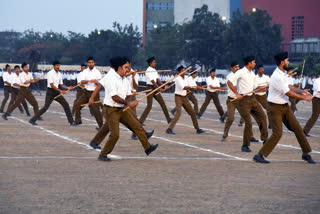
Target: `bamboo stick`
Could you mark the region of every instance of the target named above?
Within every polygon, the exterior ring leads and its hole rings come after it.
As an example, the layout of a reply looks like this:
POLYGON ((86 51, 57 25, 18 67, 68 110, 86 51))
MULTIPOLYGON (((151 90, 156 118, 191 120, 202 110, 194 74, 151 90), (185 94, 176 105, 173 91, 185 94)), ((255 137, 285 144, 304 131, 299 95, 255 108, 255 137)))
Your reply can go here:
MULTIPOLYGON (((191 66, 184 71, 172 78, 165 83, 155 89, 148 94, 139 99, 138 102, 139 102, 145 98, 151 95, 156 91, 169 83, 173 80, 185 73, 187 71, 191 69, 192 68, 191 66)), ((127 106, 123 111, 125 111, 129 109, 131 107, 127 106)))
MULTIPOLYGON (((70 89, 67 90, 66 93, 76 88, 82 84, 80 83, 70 89)), ((60 94, 55 97, 53 98, 55 99, 63 95, 64 94, 60 94)))
MULTIPOLYGON (((258 89, 256 89, 247 93, 243 95, 243 97, 247 96, 252 93, 259 91, 268 87, 269 85, 265 86, 264 86, 258 89)), ((240 98, 235 98, 230 101, 232 102, 239 99, 240 98)))

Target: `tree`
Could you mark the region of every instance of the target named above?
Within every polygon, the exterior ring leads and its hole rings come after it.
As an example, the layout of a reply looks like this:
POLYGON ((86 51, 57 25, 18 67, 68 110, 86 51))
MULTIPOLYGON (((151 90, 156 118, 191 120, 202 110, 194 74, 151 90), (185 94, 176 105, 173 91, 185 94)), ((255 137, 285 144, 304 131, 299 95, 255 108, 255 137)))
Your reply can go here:
POLYGON ((233 60, 239 60, 248 55, 252 55, 256 56, 256 62, 264 64, 270 63, 270 64, 274 63, 273 57, 276 53, 280 51, 280 45, 282 40, 281 33, 281 26, 277 24, 271 24, 272 18, 266 11, 257 9, 256 12, 244 13, 242 16, 238 10, 233 15, 227 28, 225 35, 225 54, 224 63, 229 64, 233 60))
POLYGON ((204 5, 200 8, 196 8, 193 17, 191 21, 184 24, 184 32, 186 41, 185 50, 185 56, 186 60, 194 64, 204 65, 209 68, 215 65, 221 65, 220 55, 224 54, 223 39, 223 34, 226 29, 226 24, 217 13, 213 13, 208 10, 208 5, 204 5))
POLYGON ((150 36, 146 44, 146 56, 148 56, 144 59, 144 63, 147 57, 155 56, 157 61, 157 68, 161 69, 165 69, 169 68, 174 69, 177 64, 183 59, 183 53, 184 43, 183 32, 180 31, 181 27, 178 25, 173 26, 167 25, 162 27, 160 26, 156 29, 154 29, 149 32, 150 36))

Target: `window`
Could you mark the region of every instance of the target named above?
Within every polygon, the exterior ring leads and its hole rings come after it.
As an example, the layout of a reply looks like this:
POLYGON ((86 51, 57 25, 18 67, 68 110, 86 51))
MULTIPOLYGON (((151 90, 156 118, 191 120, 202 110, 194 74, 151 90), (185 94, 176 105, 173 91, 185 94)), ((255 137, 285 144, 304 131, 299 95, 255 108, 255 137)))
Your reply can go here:
POLYGON ((147 10, 169 10, 174 8, 174 4, 170 3, 147 3, 147 10))
POLYGON ((292 40, 298 38, 304 38, 304 16, 294 16, 296 17, 292 17, 292 30, 291 37, 292 35, 292 40))

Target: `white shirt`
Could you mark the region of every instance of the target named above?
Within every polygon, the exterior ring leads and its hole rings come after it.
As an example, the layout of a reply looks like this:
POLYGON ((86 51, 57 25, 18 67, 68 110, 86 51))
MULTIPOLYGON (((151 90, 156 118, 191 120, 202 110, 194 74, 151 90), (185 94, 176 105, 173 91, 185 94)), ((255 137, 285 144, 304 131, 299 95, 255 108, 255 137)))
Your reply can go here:
POLYGON ((81 82, 83 79, 83 71, 81 71, 81 72, 77 74, 77 84, 81 83, 81 82))
MULTIPOLYGON (((95 80, 100 80, 102 79, 100 71, 98 70, 95 67, 91 70, 88 68, 83 71, 84 72, 83 75, 83 80, 92 80, 97 79, 95 80)), ((89 83, 85 84, 85 89, 89 91, 94 91, 96 87, 96 84, 94 83, 89 83)))
POLYGON ((212 89, 208 86, 216 87, 220 87, 220 83, 218 78, 216 77, 215 76, 213 80, 211 76, 209 76, 206 80, 207 88, 209 92, 216 92, 216 89, 212 89))
POLYGON ((53 83, 54 86, 58 88, 60 84, 63 84, 62 77, 61 73, 59 72, 57 72, 53 69, 49 71, 47 75, 48 79, 47 77, 47 86, 48 88, 52 88, 50 84, 53 83))
POLYGON ((175 94, 182 96, 187 96, 187 90, 182 89, 186 86, 189 86, 188 81, 189 83, 188 79, 189 78, 185 76, 183 79, 181 76, 178 76, 175 80, 175 94))
MULTIPOLYGON (((130 90, 133 92, 137 91, 136 90, 135 88, 134 90, 133 83, 132 75, 128 76, 127 78, 129 82, 130 90)), ((137 73, 134 78, 135 83, 138 85, 139 77, 139 76, 137 73)))
POLYGON ((23 83, 31 80, 33 80, 33 78, 32 73, 29 72, 27 73, 23 71, 24 72, 21 72, 19 76, 21 84, 20 85, 25 87, 29 87, 30 86, 30 82, 29 84, 25 84, 23 83))
POLYGON ((122 107, 125 105, 116 102, 111 98, 116 95, 123 99, 125 99, 127 96, 132 94, 127 78, 119 76, 118 73, 109 71, 107 75, 101 80, 99 82, 105 89, 105 93, 104 104, 113 107, 122 107), (107 78, 105 77, 108 76, 107 78))
POLYGON ((188 81, 188 85, 191 87, 196 87, 197 85, 195 80, 192 76, 188 76, 190 77, 187 77, 188 81))
POLYGON ((159 79, 158 71, 157 73, 156 71, 157 70, 149 66, 146 71, 145 73, 146 77, 146 84, 149 85, 153 85, 151 81, 154 80, 156 83, 158 78, 159 79), (156 72, 147 72, 149 71, 154 71, 156 72))
POLYGON ((277 104, 284 104, 288 103, 288 96, 285 94, 290 91, 289 86, 289 80, 286 72, 283 72, 277 67, 273 73, 270 79, 269 84, 269 91, 267 99, 268 102, 271 102, 277 104))
MULTIPOLYGON (((313 88, 313 95, 314 95, 320 91, 320 77, 318 78, 314 81, 313 88)), ((319 94, 315 97, 320 98, 320 94, 319 94)))
POLYGON ((4 82, 7 82, 11 83, 12 76, 10 76, 12 75, 7 72, 6 71, 3 75, 3 81, 5 85, 6 86, 10 86, 4 82))
MULTIPOLYGON (((228 80, 231 81, 234 86, 237 86, 237 82, 232 82, 232 81, 234 74, 232 71, 226 78, 227 80, 228 82, 228 80)), ((234 92, 230 89, 228 85, 227 84, 228 96, 228 97, 235 98, 236 98, 236 96, 234 92)))
POLYGON ((289 76, 288 79, 288 81, 289 85, 295 86, 294 85, 294 81, 293 77, 289 76))
MULTIPOLYGON (((257 86, 264 86, 268 85, 270 79, 269 76, 268 76, 264 74, 263 74, 261 78, 257 73, 256 78, 256 82, 257 86)), ((261 96, 266 94, 266 92, 257 92, 254 94, 261 96)))
POLYGON ((14 71, 12 74, 12 83, 11 83, 13 88, 20 88, 20 86, 18 86, 12 85, 15 83, 19 85, 21 85, 20 77, 20 73, 18 76, 14 71))
MULTIPOLYGON (((231 82, 237 82, 238 80, 237 89, 238 93, 242 95, 254 90, 254 89, 256 85, 256 80, 255 75, 253 71, 249 71, 245 66, 241 69, 240 69, 235 73, 231 82)), ((251 93, 247 95, 251 96, 253 94, 251 93)))

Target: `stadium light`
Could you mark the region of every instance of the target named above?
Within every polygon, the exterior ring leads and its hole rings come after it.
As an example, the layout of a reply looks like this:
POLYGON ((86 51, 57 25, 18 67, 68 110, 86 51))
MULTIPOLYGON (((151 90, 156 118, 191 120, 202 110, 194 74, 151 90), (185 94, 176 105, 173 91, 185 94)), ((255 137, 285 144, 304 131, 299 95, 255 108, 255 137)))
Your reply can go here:
POLYGON ((159 27, 156 25, 154 25, 153 28, 156 29, 159 27))
POLYGON ((256 8, 252 8, 252 12, 256 12, 256 8))
POLYGON ((222 19, 224 22, 227 18, 224 16, 222 16, 221 20, 222 19))
POLYGON ((100 33, 102 32, 98 31, 98 35, 102 34, 100 33))
POLYGON ((50 37, 53 38, 53 35, 51 33, 50 37))

